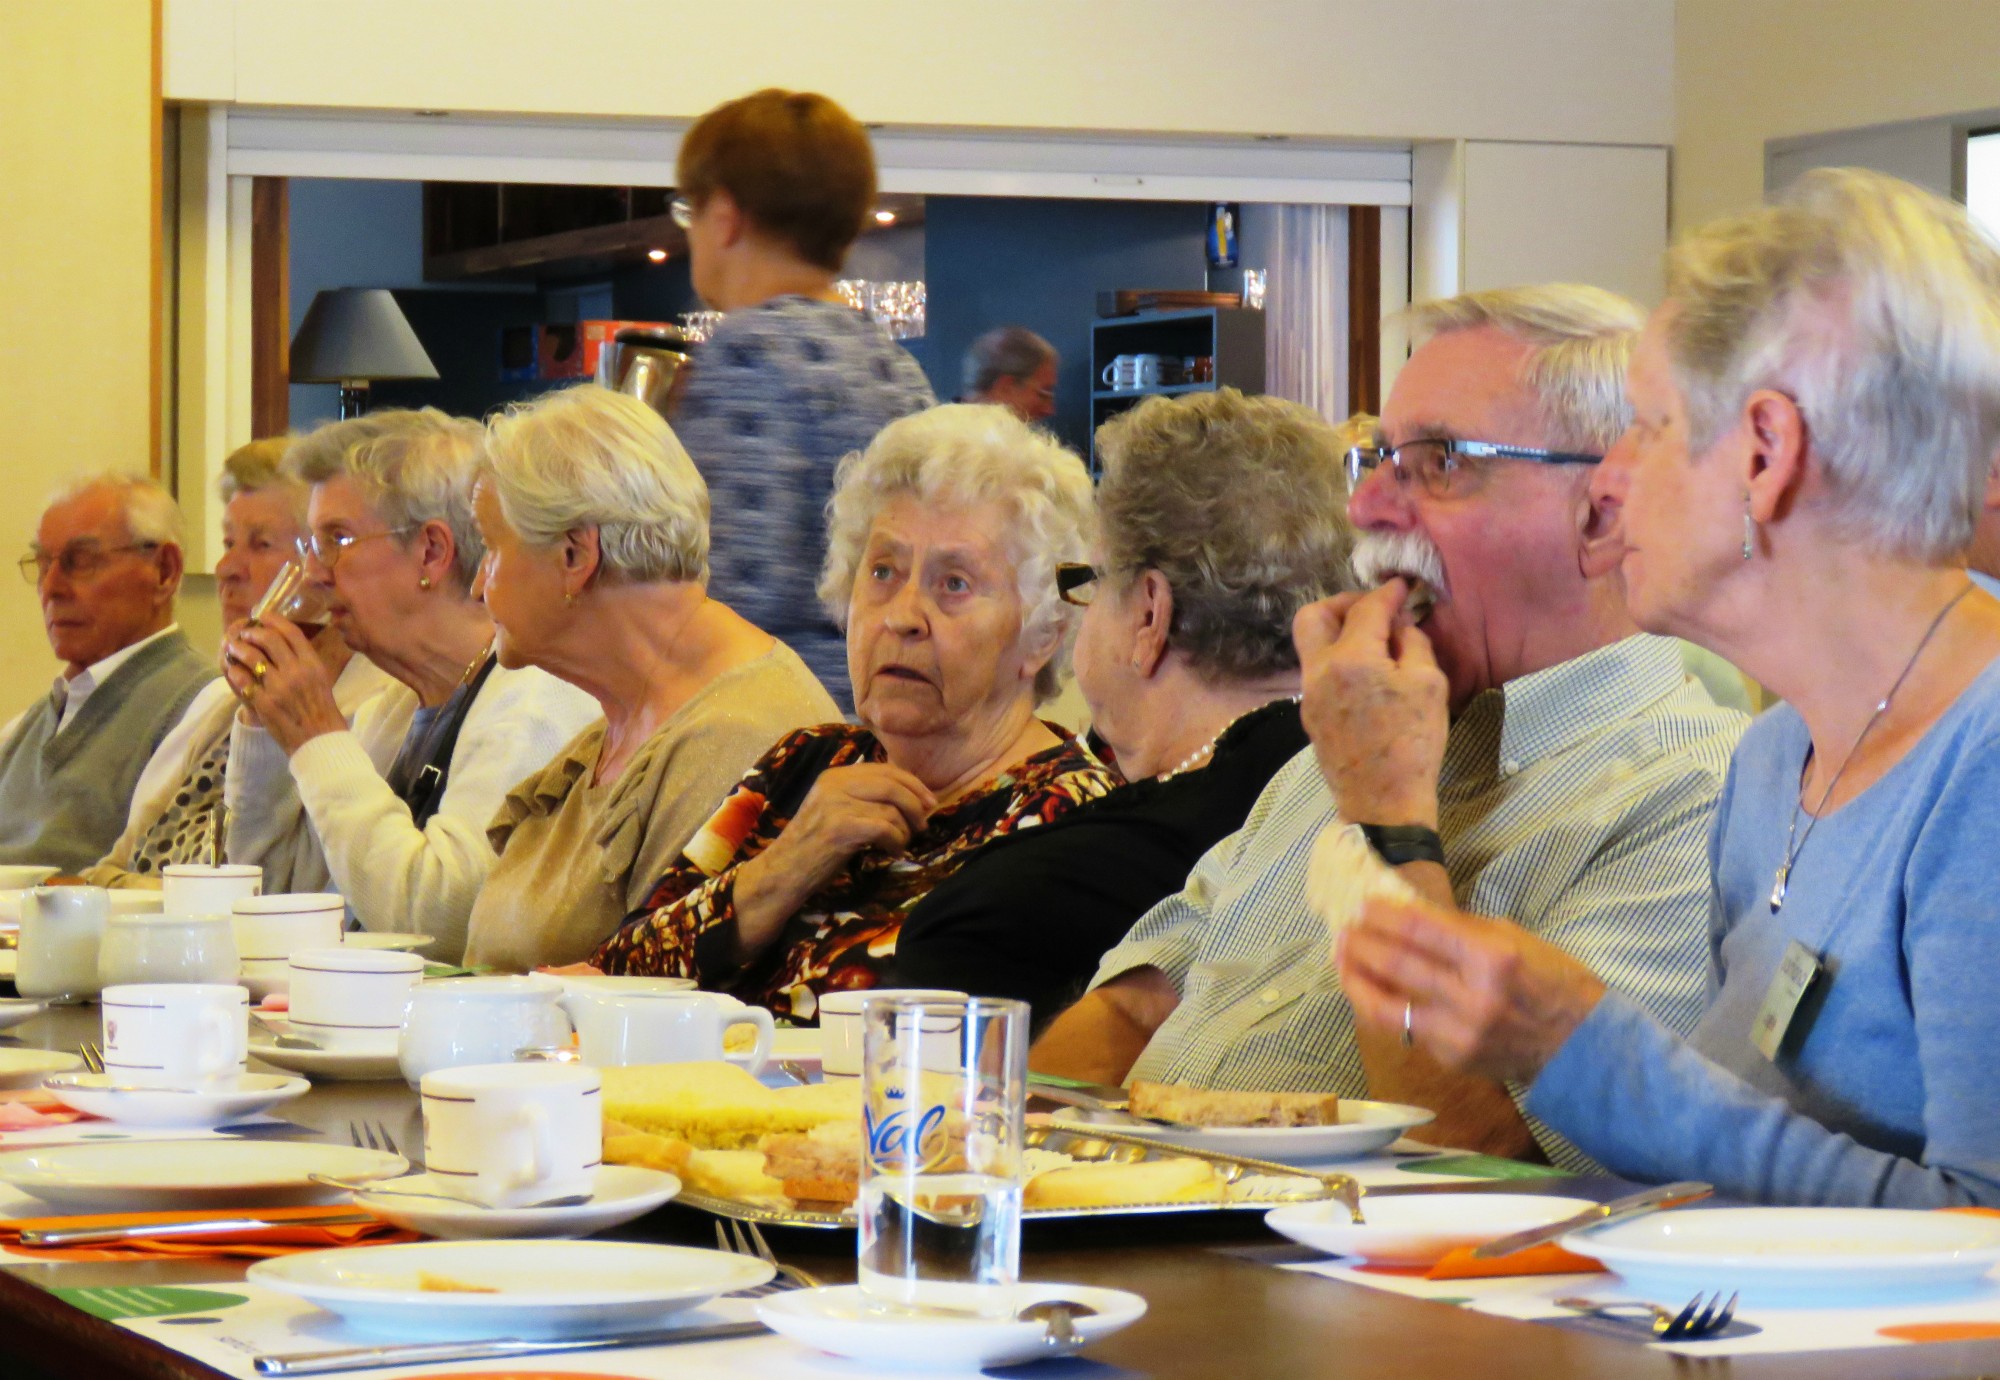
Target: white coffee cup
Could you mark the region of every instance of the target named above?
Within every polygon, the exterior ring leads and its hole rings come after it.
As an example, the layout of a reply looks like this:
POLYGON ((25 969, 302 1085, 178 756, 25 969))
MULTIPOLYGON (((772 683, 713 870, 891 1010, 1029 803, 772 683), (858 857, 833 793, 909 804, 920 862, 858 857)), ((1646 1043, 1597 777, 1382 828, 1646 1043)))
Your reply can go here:
POLYGON ((236 900, 261 894, 263 875, 261 866, 249 864, 169 864, 161 869, 164 912, 168 914, 206 915, 211 914, 229 915, 236 900))
POLYGON ((345 904, 342 896, 332 893, 303 893, 299 894, 276 894, 238 899, 233 905, 233 924, 239 957, 242 961, 285 960, 298 949, 331 947, 341 944, 345 921, 345 904))
POLYGON ((294 951, 289 960, 289 1023, 294 1032, 331 1050, 384 1053, 394 1050, 412 989, 420 983, 425 961, 410 952, 358 949, 345 946, 294 951))
POLYGON ((16 989, 21 996, 70 1003, 98 995, 101 984, 98 979, 99 950, 109 913, 108 895, 104 888, 84 886, 36 887, 24 898, 18 942, 16 989))
POLYGON ((412 992, 398 1045, 398 1063, 408 1083, 417 1087, 426 1075, 442 1069, 513 1062, 518 1050, 567 1044, 571 1029, 561 1007, 562 986, 547 974, 452 978, 425 985, 412 992))
POLYGON ((97 961, 99 987, 138 983, 226 984, 235 981, 239 967, 233 929, 229 915, 147 914, 114 914, 106 921, 97 961))
POLYGON ((770 1011, 719 993, 692 991, 653 991, 581 986, 566 991, 562 1003, 575 1026, 583 1062, 596 1067, 725 1059, 743 1066, 754 1075, 762 1071, 770 1055, 775 1026, 770 1011), (725 1032, 729 1027, 746 1024, 756 1028, 755 1045, 747 1054, 733 1055, 725 1050, 725 1032))
POLYGON ((160 1088, 195 1088, 231 1083, 244 1073, 248 1050, 248 995, 241 986, 214 984, 148 984, 106 986, 102 994, 103 1056, 106 1073, 117 1083, 160 1088))
MULTIPOLYGON (((940 1001, 964 1001, 968 994, 946 989, 873 989, 824 993, 818 999, 818 1018, 822 1033, 821 1066, 823 1073, 858 1076, 862 1066, 862 1037, 861 1002, 872 997, 894 997, 940 1001)), ((926 1067, 953 1067, 958 1053, 954 1038, 948 1050, 941 1044, 937 1058, 925 1057, 926 1067)))
POLYGON ((599 1074, 580 1065, 555 1063, 510 1063, 470 1066, 429 1072, 420 1080, 426 1166, 435 1183, 449 1194, 494 1207, 510 1207, 592 1191, 594 1174, 602 1159, 602 1107, 599 1074))

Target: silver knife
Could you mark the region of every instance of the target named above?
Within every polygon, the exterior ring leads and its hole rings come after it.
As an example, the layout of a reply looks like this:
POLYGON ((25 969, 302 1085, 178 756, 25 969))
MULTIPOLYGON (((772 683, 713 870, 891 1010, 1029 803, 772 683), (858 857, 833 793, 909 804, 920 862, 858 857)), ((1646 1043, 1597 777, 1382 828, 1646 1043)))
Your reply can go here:
POLYGON ((52 1247, 110 1243, 143 1238, 193 1236, 280 1227, 358 1224, 377 1220, 372 1212, 356 1212, 297 1220, 278 1220, 250 1217, 119 1227, 31 1229, 20 1231, 20 1244, 25 1247, 52 1247))
POLYGON ((498 1359, 527 1355, 568 1353, 747 1337, 769 1332, 762 1322, 746 1321, 688 1327, 652 1329, 647 1331, 586 1338, 540 1340, 502 1339, 482 1341, 402 1344, 256 1356, 252 1364, 258 1374, 275 1376, 308 1375, 393 1366, 498 1359))
POLYGON ((1127 1112, 1129 1105, 1128 1091, 1121 1086, 1092 1084, 1074 1080, 1030 1072, 1027 1078, 1029 1094, 1060 1104, 1092 1110, 1127 1112))
POLYGON ((1554 1224, 1517 1233, 1488 1242, 1474 1249, 1471 1254, 1476 1259, 1492 1259, 1551 1242, 1573 1232, 1622 1220, 1708 1197, 1714 1190, 1711 1184, 1690 1181, 1672 1183, 1597 1205, 1554 1224))

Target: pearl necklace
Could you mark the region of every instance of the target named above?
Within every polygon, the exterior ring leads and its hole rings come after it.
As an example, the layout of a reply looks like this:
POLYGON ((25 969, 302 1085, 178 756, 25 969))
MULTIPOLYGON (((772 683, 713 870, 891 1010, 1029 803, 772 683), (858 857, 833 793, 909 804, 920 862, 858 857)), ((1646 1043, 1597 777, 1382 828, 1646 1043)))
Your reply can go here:
MULTIPOLYGON (((1189 754, 1171 769, 1159 775, 1156 779, 1163 781, 1171 779, 1192 769, 1206 758, 1211 757, 1220 738, 1244 718, 1258 711, 1254 709, 1231 720, 1206 742, 1189 754)), ((1301 703, 1302 695, 1288 697, 1291 704, 1301 703)))

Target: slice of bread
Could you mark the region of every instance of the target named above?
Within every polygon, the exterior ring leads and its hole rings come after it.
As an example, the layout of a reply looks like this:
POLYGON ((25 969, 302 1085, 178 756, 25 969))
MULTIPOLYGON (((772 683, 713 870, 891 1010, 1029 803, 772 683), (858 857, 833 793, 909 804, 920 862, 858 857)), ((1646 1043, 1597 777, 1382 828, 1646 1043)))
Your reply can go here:
POLYGON ((1214 1166, 1203 1160, 1177 1157, 1139 1162, 1103 1162, 1078 1164, 1046 1171, 1030 1179, 1023 1190, 1023 1207, 1040 1209, 1115 1206, 1192 1201, 1220 1201, 1227 1185, 1214 1166))
POLYGON ((756 1205, 782 1208, 791 1205, 781 1182, 766 1172, 762 1152, 755 1150, 695 1150, 689 1156, 681 1175, 686 1188, 692 1192, 756 1205))
POLYGON ((1335 1125, 1340 1123, 1340 1097, 1331 1093, 1268 1092, 1207 1090, 1178 1084, 1160 1084, 1138 1080, 1128 1087, 1129 1108, 1134 1114, 1207 1127, 1286 1127, 1335 1125))
POLYGON ((765 1135, 809 1132, 816 1126, 839 1121, 860 1122, 860 1095, 858 1079, 769 1090, 741 1067, 724 1061, 697 1061, 673 1064, 612 1067, 601 1070, 605 1117, 632 1128, 685 1141, 698 1150, 733 1150, 754 1148, 765 1135))

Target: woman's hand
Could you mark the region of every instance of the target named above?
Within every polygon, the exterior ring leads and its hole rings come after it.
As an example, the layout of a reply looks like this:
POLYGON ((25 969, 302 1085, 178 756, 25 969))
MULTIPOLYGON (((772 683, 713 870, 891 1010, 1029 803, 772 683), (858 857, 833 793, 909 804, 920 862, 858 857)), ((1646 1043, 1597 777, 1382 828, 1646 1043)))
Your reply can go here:
POLYGON ((915 775, 885 762, 830 768, 818 777, 796 815, 763 853, 737 869, 734 892, 740 954, 745 960, 769 943, 806 898, 839 873, 858 854, 870 848, 893 853, 905 849, 938 805, 934 795, 915 775))
POLYGON ((1448 1068, 1521 1083, 1531 1082, 1602 998, 1606 986, 1584 965, 1509 921, 1462 913, 1424 901, 1369 901, 1360 920, 1336 942, 1335 961, 1358 1022, 1381 1033, 1401 1036, 1406 1029, 1423 1051, 1448 1068))
POLYGON ((269 616, 259 624, 240 622, 231 627, 223 644, 223 670, 237 697, 289 755, 309 740, 327 733, 345 731, 348 726, 332 695, 332 678, 310 640, 292 623, 279 616, 269 616))

